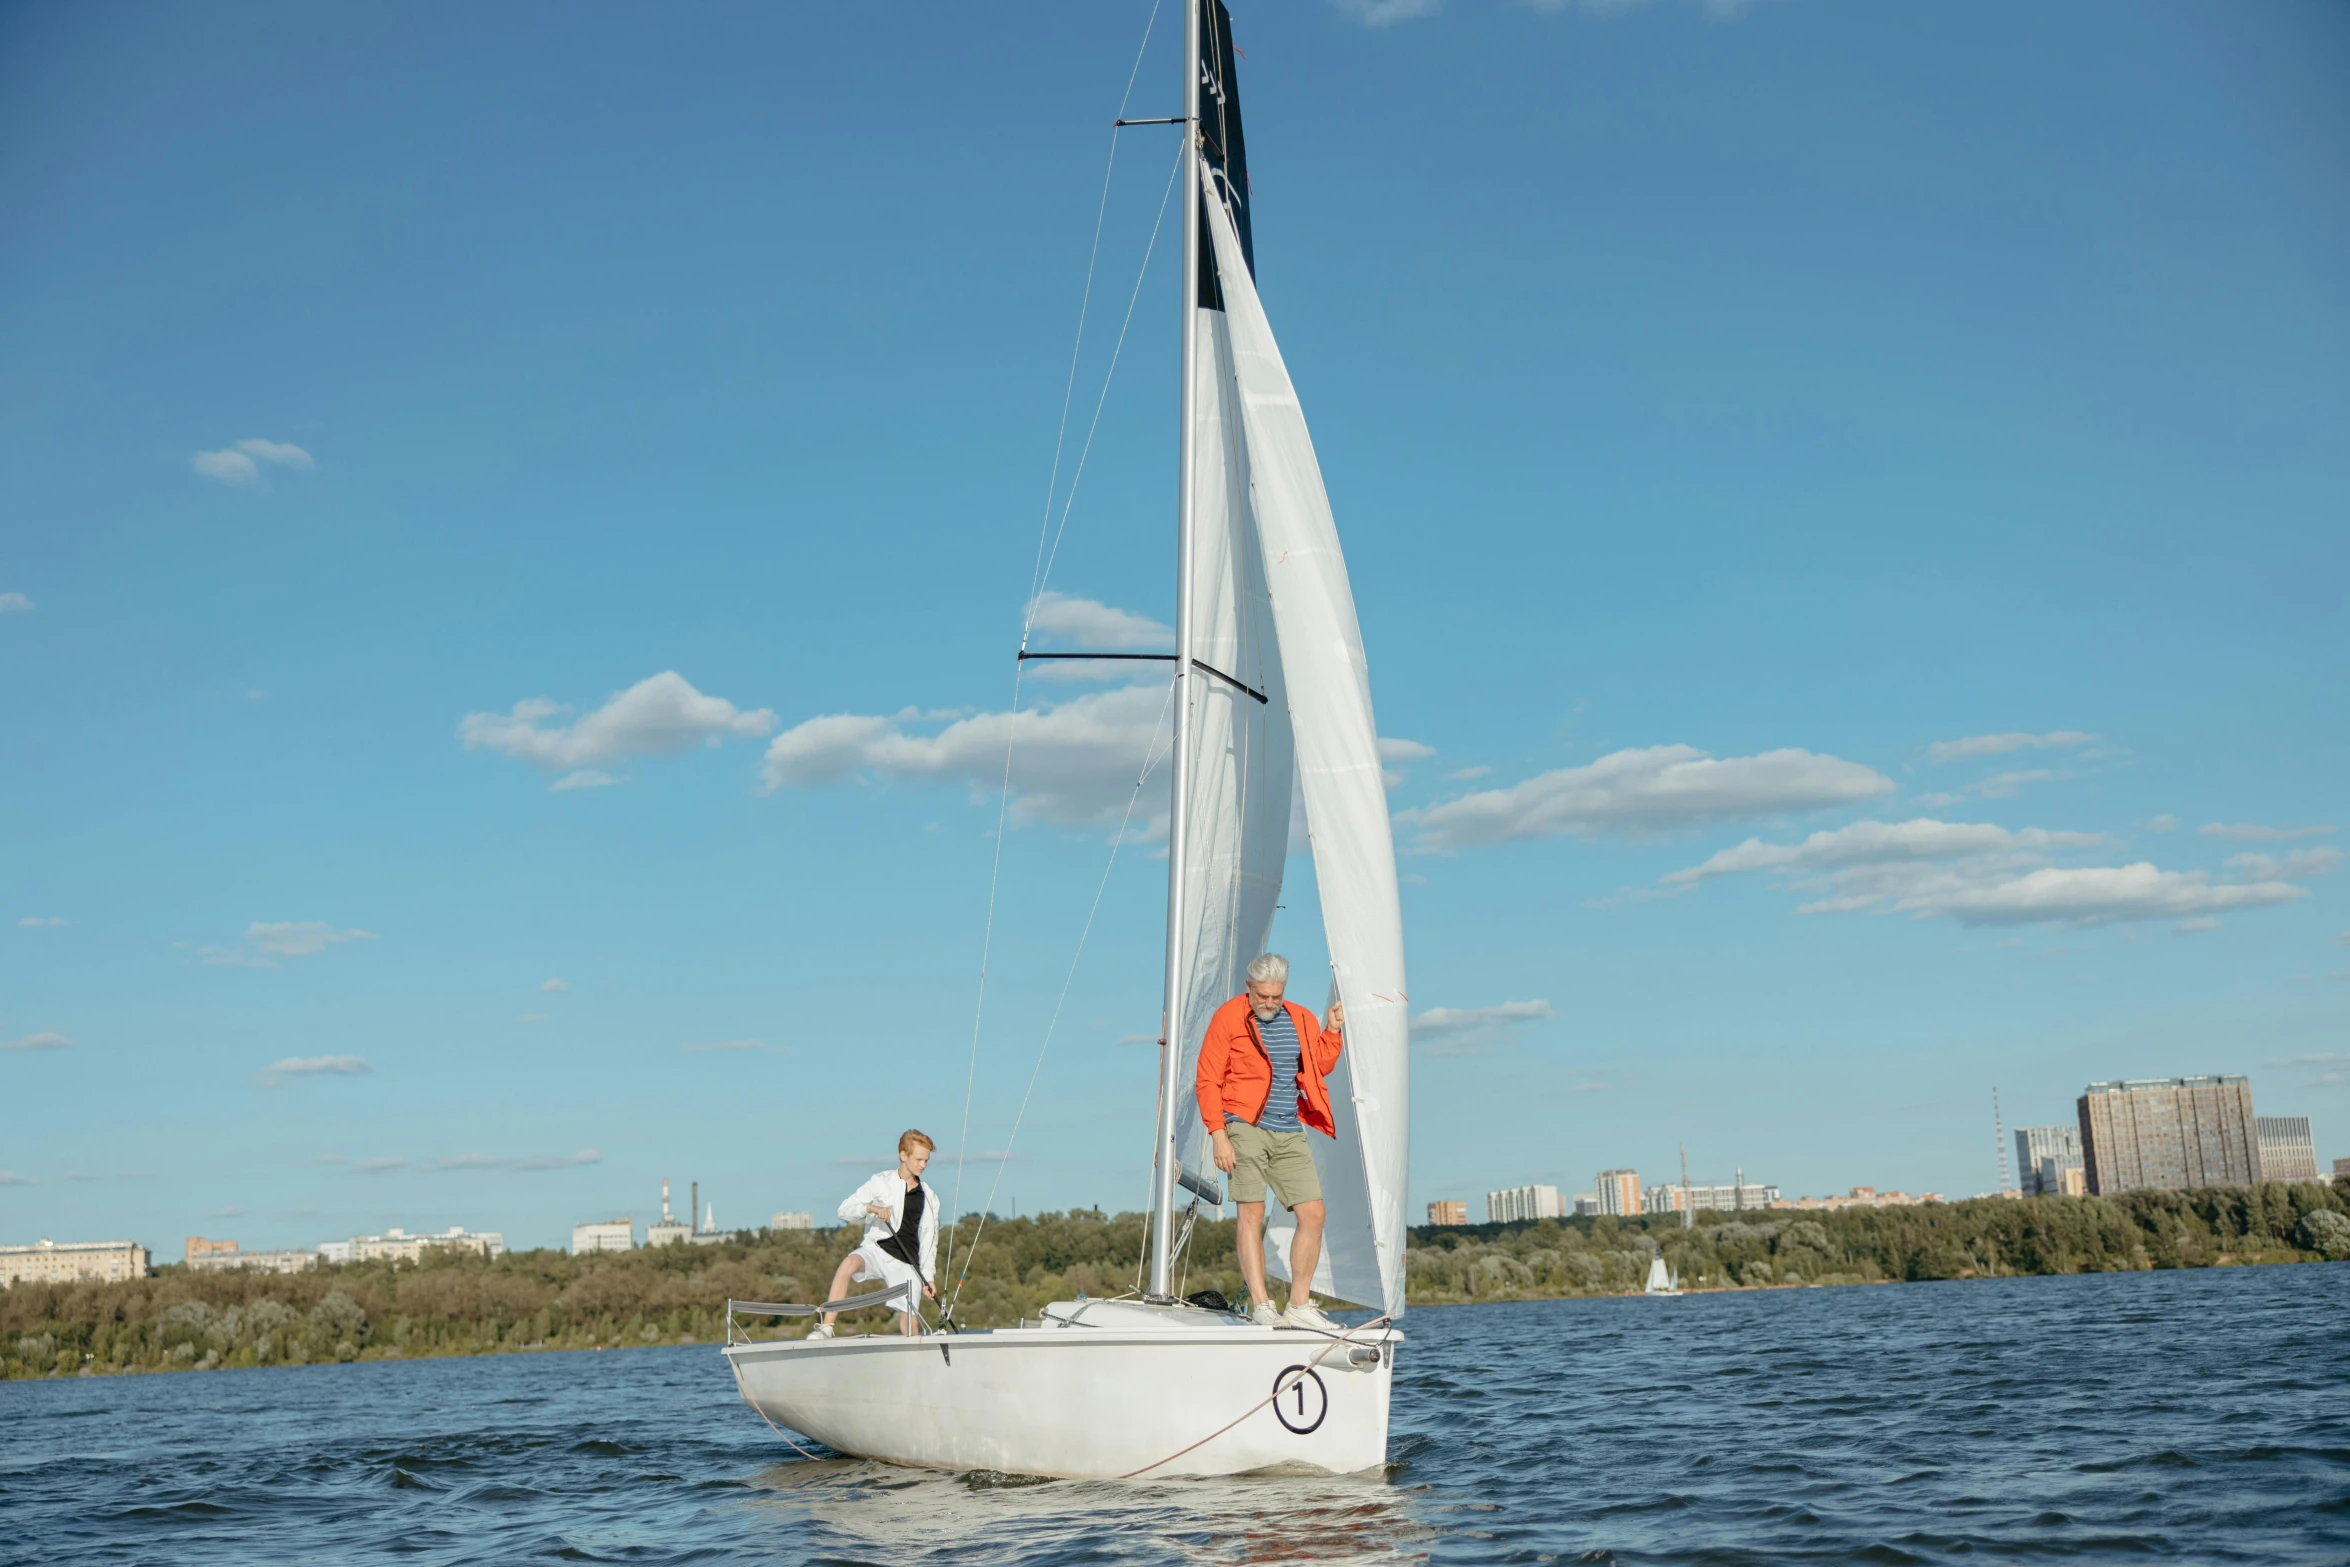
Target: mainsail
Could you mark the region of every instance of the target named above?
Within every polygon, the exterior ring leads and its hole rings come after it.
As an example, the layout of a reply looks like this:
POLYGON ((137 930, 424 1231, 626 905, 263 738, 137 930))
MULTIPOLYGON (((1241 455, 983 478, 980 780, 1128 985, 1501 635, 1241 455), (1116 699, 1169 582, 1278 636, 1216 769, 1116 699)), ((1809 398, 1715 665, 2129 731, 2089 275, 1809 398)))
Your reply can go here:
MULTIPOLYGON (((1328 1230, 1315 1288, 1397 1314, 1404 1309, 1404 1203, 1408 1148, 1408 1013, 1397 876, 1363 644, 1334 521, 1302 410, 1254 287, 1249 258, 1226 196, 1245 196, 1244 170, 1230 190, 1207 158, 1199 172, 1223 306, 1215 341, 1228 347, 1232 391, 1237 393, 1249 504, 1270 604, 1289 719, 1337 998, 1345 1004, 1346 1047, 1331 1085, 1338 1139, 1311 1138, 1325 1194, 1328 1230)), ((1291 1231, 1275 1230, 1268 1237, 1284 1260, 1291 1231)), ((1204 1027, 1204 1014, 1187 1013, 1187 1033, 1204 1027)), ((1204 0, 1218 20, 1222 4, 1204 0)), ((1202 367, 1223 357, 1201 354, 1202 367)))

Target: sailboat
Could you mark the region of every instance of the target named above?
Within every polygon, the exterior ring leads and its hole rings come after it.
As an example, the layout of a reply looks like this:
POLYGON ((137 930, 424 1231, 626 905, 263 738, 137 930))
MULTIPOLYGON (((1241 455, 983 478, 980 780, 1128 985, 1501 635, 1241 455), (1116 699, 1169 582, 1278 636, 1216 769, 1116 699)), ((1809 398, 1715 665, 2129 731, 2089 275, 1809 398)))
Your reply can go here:
POLYGON ((1644 1293, 1649 1296, 1675 1297, 1683 1294, 1678 1285, 1677 1268, 1668 1276, 1666 1263, 1661 1256, 1652 1257, 1644 1293))
MULTIPOLYGON (((1255 287, 1250 195, 1229 15, 1221 0, 1187 0, 1182 104, 1185 205, 1169 883, 1147 1288, 1134 1298, 1056 1302, 1015 1329, 727 1344, 743 1399, 767 1419, 851 1455, 911 1465, 1083 1478, 1365 1471, 1385 1463, 1393 1361, 1403 1340, 1408 1012, 1396 868, 1363 645, 1338 534, 1302 410, 1255 287), (1288 849, 1293 782, 1305 811, 1331 968, 1331 999, 1345 1004, 1345 1048, 1329 1083, 1338 1137, 1311 1137, 1326 1208, 1325 1243, 1312 1288, 1377 1310, 1373 1323, 1336 1334, 1265 1325, 1180 1299, 1175 1273, 1199 1207, 1223 1202, 1190 1088, 1202 1034, 1216 1005, 1239 992, 1270 931, 1288 849)), ((1293 1221, 1270 1203, 1267 1270, 1286 1279, 1293 1221)))

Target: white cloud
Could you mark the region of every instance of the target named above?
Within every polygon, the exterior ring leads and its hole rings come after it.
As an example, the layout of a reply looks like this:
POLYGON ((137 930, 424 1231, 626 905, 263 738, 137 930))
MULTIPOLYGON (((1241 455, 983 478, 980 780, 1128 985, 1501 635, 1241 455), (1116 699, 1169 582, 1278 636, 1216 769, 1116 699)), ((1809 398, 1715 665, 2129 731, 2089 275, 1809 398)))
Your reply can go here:
POLYGON ((1435 15, 1440 9, 1442 0, 1331 0, 1334 7, 1346 18, 1366 27, 1383 28, 1402 21, 1435 15))
POLYGON ((569 987, 565 981, 559 978, 549 978, 539 988, 546 993, 559 993, 567 991, 569 987))
POLYGON ((403 1157, 383 1157, 362 1161, 352 1166, 354 1173, 374 1175, 391 1173, 406 1167, 409 1162, 403 1157))
POLYGON ((847 714, 813 717, 776 736, 767 749, 761 777, 766 790, 821 787, 861 776, 961 783, 977 798, 992 797, 1004 779, 1006 743, 1015 739, 1010 775, 1019 817, 1072 827, 1115 823, 1133 794, 1136 775, 1166 733, 1167 689, 1158 684, 1121 687, 1011 714, 991 711, 957 719, 933 735, 909 729, 924 718, 910 711, 889 717, 847 714))
POLYGON ((64 918, 56 916, 32 916, 19 919, 17 923, 21 928, 45 928, 66 926, 67 922, 64 918))
POLYGON ((1030 628, 1033 636, 1074 644, 1074 650, 1108 652, 1168 650, 1174 646, 1173 630, 1148 618, 1089 599, 1070 597, 1048 590, 1031 605, 1030 628))
POLYGON ((584 769, 561 776, 549 786, 551 792, 561 792, 618 785, 628 781, 625 777, 617 776, 595 769, 584 769))
POLYGON ((273 442, 259 437, 236 442, 235 449, 260 462, 306 471, 316 467, 312 455, 296 444, 273 442))
POLYGON ((356 1055, 341 1054, 304 1058, 285 1058, 271 1064, 258 1074, 257 1080, 264 1085, 275 1085, 291 1078, 364 1075, 372 1072, 372 1065, 366 1058, 356 1055))
POLYGON ((2100 835, 2027 829, 2014 831, 1988 824, 1946 823, 1928 817, 1900 823, 1865 821, 1814 833, 1798 844, 1773 846, 1753 837, 1733 848, 1720 851, 1698 866, 1670 873, 1661 879, 1668 884, 1692 883, 1723 875, 1752 871, 1809 872, 1845 866, 2032 854, 2054 847, 2091 847, 2104 841, 2100 835))
POLYGON ((549 1021, 550 1015, 537 1013, 521 1014, 516 1018, 519 1023, 532 1025, 539 1024, 549 1021))
POLYGON ((321 921, 297 921, 293 922, 255 922, 247 927, 246 937, 258 951, 274 957, 298 957, 314 955, 333 945, 351 941, 376 939, 373 933, 358 929, 338 930, 321 921))
POLYGON ((2230 824, 2213 822, 2197 829, 2202 836, 2233 842, 2271 842, 2330 836, 2337 830, 2333 825, 2322 824, 2291 828, 2282 828, 2248 823, 2230 824))
POLYGON ((1935 764, 2026 749, 2070 748, 2090 743, 2100 737, 2089 733, 2070 731, 2057 731, 2044 734, 2014 732, 1973 736, 1951 741, 1935 742, 1928 746, 1928 760, 1935 764))
POLYGON ((727 1041, 697 1044, 685 1046, 684 1053, 699 1054, 726 1052, 757 1051, 765 1048, 760 1040, 732 1040, 727 1041))
POLYGON ((218 450, 196 452, 191 459, 194 470, 203 476, 232 486, 259 487, 263 485, 262 464, 308 471, 316 465, 310 453, 296 445, 252 438, 218 450))
POLYGON ((2157 832, 2166 832, 2175 831, 2180 824, 2176 816, 2165 812, 2152 818, 2142 824, 2149 830, 2157 832))
POLYGON ((69 1037, 55 1032, 43 1031, 24 1036, 14 1040, 0 1041, 0 1052, 32 1052, 60 1050, 74 1048, 76 1042, 69 1037))
POLYGON ((417 1167, 428 1174, 456 1171, 501 1170, 518 1172, 535 1172, 592 1166, 601 1162, 600 1150, 589 1148, 568 1156, 547 1155, 518 1157, 494 1156, 475 1153, 464 1154, 427 1161, 417 1167))
POLYGON ((2218 919, 2208 916, 2198 916, 2179 921, 2173 928, 2174 934, 2182 936, 2196 934, 2220 928, 2221 923, 2218 919))
POLYGON ((2224 863, 2244 880, 2293 880, 2328 874, 2340 868, 2343 858, 2341 850, 2328 846, 2291 850, 2281 856, 2253 852, 2241 853, 2228 858, 2224 863))
POLYGON ((1950 917, 1969 925, 2051 924, 2080 926, 2162 919, 2193 921, 2219 913, 2294 901, 2306 890, 2274 877, 2221 883, 2203 872, 2168 872, 2144 862, 2121 866, 2058 867, 2046 863, 2054 850, 2091 848, 2104 840, 2098 835, 1920 820, 1901 823, 1865 822, 1813 835, 1797 845, 1772 845, 1753 839, 1663 879, 1669 884, 1689 885, 1712 877, 1747 872, 1774 873, 1819 896, 1797 912, 1907 912, 1918 918, 1950 917))
POLYGON ((1461 1042, 1491 1034, 1520 1023, 1554 1017, 1556 1013, 1548 1000, 1506 1002, 1477 1008, 1434 1008, 1413 1017, 1410 1023, 1411 1037, 1416 1041, 1452 1040, 1461 1042))
POLYGON ((33 601, 22 592, 0 592, 0 615, 15 613, 29 613, 35 609, 33 601))
POLYGON ((0 1187, 17 1186, 33 1186, 39 1184, 36 1180, 13 1171, 0 1170, 0 1187))
POLYGON ((1474 793, 1449 802, 1398 814, 1397 820, 1416 831, 1421 849, 1454 850, 1561 834, 1634 833, 1669 830, 1726 818, 1813 810, 1848 804, 1893 791, 1893 782, 1867 766, 1794 748, 1719 760, 1686 744, 1617 751, 1583 767, 1552 771, 1506 788, 1474 793))
POLYGON ((1377 752, 1381 762, 1400 762, 1428 758, 1437 754, 1433 747, 1406 739, 1381 737, 1377 741, 1377 752))
POLYGON ((674 754, 731 737, 756 738, 774 729, 776 718, 771 709, 740 710, 726 700, 701 693, 674 671, 663 671, 611 696, 603 706, 568 725, 543 723, 571 710, 541 697, 518 702, 507 714, 471 713, 462 718, 458 732, 467 749, 488 749, 548 768, 585 770, 557 783, 559 788, 588 787, 611 779, 584 776, 597 767, 629 756, 674 754))
POLYGON ((258 467, 251 457, 232 448, 213 451, 198 451, 191 459, 194 470, 203 476, 225 484, 244 487, 259 486, 262 481, 258 467))
POLYGON ((1468 782, 1488 775, 1494 770, 1488 765, 1478 765, 1447 773, 1445 777, 1446 781, 1459 782, 1468 782))

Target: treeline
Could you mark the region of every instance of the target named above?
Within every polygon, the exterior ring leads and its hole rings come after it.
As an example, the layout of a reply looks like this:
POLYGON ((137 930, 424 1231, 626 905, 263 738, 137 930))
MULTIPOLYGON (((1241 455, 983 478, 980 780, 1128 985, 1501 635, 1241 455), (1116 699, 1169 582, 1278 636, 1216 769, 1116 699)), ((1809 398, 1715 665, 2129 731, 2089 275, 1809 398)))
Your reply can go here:
POLYGON ((1410 1300, 1437 1303, 1623 1293, 1643 1286, 1653 1258, 1661 1255, 1686 1289, 1841 1284, 2133 1270, 2350 1258, 2350 1181, 2175 1192, 2135 1192, 2117 1196, 1984 1199, 1910 1207, 1703 1213, 1686 1229, 1678 1214, 1625 1219, 1603 1217, 1416 1231, 1406 1261, 1410 1300))
MULTIPOLYGON (((431 1257, 422 1264, 356 1264, 291 1275, 192 1272, 175 1265, 144 1281, 0 1289, 0 1376, 19 1377, 631 1346, 721 1339, 726 1301, 815 1302, 855 1239, 849 1231, 741 1232, 725 1243, 572 1256, 554 1251, 431 1257)), ((1911 1208, 1701 1215, 1686 1229, 1676 1215, 1577 1219, 1413 1231, 1405 1262, 1410 1300, 1424 1304, 1616 1294, 1638 1289, 1659 1254, 1689 1288, 1769 1287, 2350 1259, 2350 1181, 2100 1198, 1985 1200, 1911 1208)), ((965 1327, 1007 1326, 1059 1298, 1115 1295, 1136 1286, 1144 1236, 1140 1215, 1077 1211, 985 1223, 966 1218, 940 1241, 945 1295, 966 1271, 957 1317, 965 1327)), ((1231 1220, 1198 1224, 1178 1283, 1241 1298, 1231 1220)), ((759 1331, 804 1331, 805 1319, 759 1331)))

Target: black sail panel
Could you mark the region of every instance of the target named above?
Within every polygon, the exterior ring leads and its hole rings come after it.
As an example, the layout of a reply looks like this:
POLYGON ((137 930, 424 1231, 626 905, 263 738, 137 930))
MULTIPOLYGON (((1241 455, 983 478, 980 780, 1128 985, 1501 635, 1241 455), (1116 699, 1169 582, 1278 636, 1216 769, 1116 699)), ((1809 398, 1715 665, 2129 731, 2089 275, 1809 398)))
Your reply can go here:
MULTIPOLYGON (((1200 8, 1201 57, 1197 63, 1197 102, 1201 155, 1230 202, 1243 255, 1253 278, 1254 260, 1250 194, 1230 16, 1222 0, 1193 0, 1200 8)), ((1200 244, 1196 304, 1221 311, 1224 303, 1212 246, 1200 244)), ((1201 234, 1207 233, 1205 208, 1200 214, 1201 234)))

